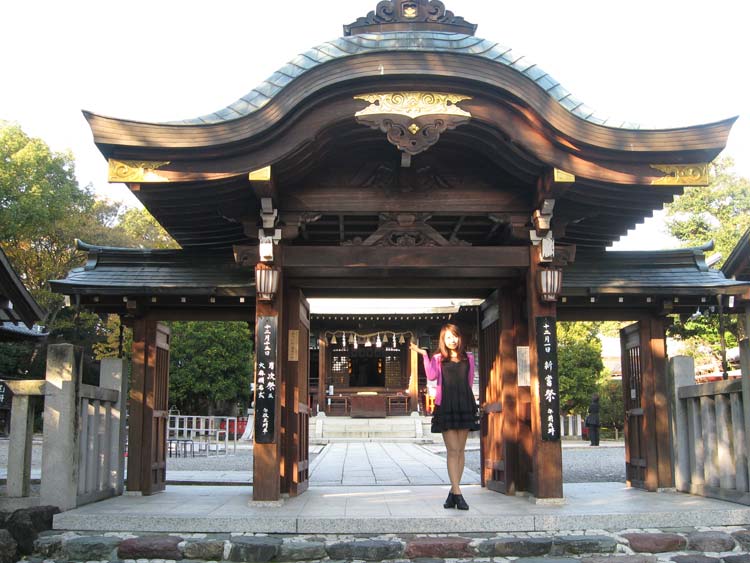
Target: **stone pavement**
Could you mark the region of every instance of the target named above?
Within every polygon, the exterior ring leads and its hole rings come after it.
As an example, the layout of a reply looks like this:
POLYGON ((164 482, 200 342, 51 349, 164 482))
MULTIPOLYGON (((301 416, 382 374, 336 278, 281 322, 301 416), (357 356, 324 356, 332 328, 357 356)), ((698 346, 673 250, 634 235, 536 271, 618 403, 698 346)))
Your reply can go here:
MULTIPOLYGON (((433 453, 421 445, 410 443, 366 442, 329 443, 313 461, 310 468, 310 486, 328 486, 332 485, 353 486, 398 485, 442 485, 449 484, 445 459, 433 453)), ((466 468, 462 482, 466 484, 480 484, 480 475, 466 468)))

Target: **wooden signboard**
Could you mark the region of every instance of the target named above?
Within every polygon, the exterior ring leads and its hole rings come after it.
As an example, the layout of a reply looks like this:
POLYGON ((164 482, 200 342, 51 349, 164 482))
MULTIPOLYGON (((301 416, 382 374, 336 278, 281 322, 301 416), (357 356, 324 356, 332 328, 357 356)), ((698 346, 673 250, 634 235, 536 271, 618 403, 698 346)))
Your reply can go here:
POLYGON ((536 317, 536 333, 538 357, 539 390, 541 425, 542 441, 557 441, 560 437, 560 427, 557 352, 556 321, 555 317, 536 317))
POLYGON ((275 443, 275 423, 277 402, 277 316, 258 316, 256 327, 259 345, 256 354, 255 379, 255 442, 260 443, 275 443))

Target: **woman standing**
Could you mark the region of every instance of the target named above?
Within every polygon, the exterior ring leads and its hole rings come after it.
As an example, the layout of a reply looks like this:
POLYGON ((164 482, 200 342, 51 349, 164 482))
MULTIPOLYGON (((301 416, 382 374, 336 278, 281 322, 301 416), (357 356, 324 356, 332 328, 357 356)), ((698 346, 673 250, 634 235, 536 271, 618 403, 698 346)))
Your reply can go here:
POLYGON ((589 435, 590 442, 590 446, 599 446, 600 432, 600 410, 599 397, 598 393, 593 393, 591 401, 588 411, 588 414, 585 420, 589 435))
POLYGON ((435 404, 432 421, 432 433, 442 433, 447 450, 447 466, 451 489, 444 504, 445 508, 456 508, 467 511, 469 507, 460 490, 460 482, 465 464, 465 448, 469 431, 479 430, 478 408, 472 389, 475 373, 475 362, 472 354, 466 352, 466 343, 457 325, 447 324, 442 327, 439 338, 439 351, 430 358, 425 350, 411 342, 410 349, 422 355, 427 379, 437 381, 435 404))

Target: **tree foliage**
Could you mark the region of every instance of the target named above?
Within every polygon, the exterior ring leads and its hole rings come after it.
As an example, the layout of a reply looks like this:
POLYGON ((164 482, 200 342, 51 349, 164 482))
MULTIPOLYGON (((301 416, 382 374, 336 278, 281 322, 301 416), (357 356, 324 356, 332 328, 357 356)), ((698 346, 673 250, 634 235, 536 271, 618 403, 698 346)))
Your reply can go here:
POLYGON ((600 420, 603 427, 622 429, 624 425, 624 414, 625 409, 624 404, 622 381, 618 380, 605 380, 600 383, 598 392, 600 397, 600 420))
POLYGON ((711 167, 711 184, 707 187, 699 187, 687 188, 684 194, 667 207, 667 226, 670 234, 681 241, 686 246, 699 246, 711 240, 715 241, 715 250, 723 255, 722 261, 727 258, 743 234, 750 226, 750 180, 739 176, 732 169, 734 163, 730 158, 718 159, 711 167))
MULTIPOLYGON (((670 233, 688 247, 700 246, 712 239, 715 243, 715 249, 722 257, 717 266, 729 256, 741 237, 750 227, 750 179, 738 176, 733 170, 733 160, 726 158, 717 160, 711 167, 711 184, 707 187, 687 188, 684 194, 667 207, 667 225, 670 233)), ((703 316, 677 322, 669 330, 669 334, 685 342, 684 353, 695 357, 697 365, 713 363, 718 366, 720 362, 719 320, 714 307, 714 314, 710 314, 707 306, 702 309, 703 316)), ((728 346, 735 346, 738 339, 738 324, 736 318, 727 317, 725 336, 728 346)))
POLYGON ((47 324, 53 323, 63 304, 62 296, 52 293, 48 281, 64 277, 70 269, 82 264, 86 257, 75 250, 74 238, 88 238, 104 244, 122 244, 126 240, 122 232, 112 228, 116 221, 120 205, 96 199, 88 188, 80 188, 76 180, 74 162, 70 153, 54 153, 42 140, 29 137, 16 125, 0 122, 0 241, 14 268, 34 297, 48 312, 47 324))
POLYGON ((215 406, 226 412, 235 404, 249 406, 252 358, 252 342, 248 325, 242 322, 174 322, 170 324, 172 332, 170 355, 170 404, 176 405, 183 414, 204 414, 213 412, 215 406))
POLYGON ((132 208, 125 211, 118 220, 117 226, 127 238, 131 246, 136 246, 146 248, 157 249, 178 248, 178 245, 149 212, 142 208, 132 208))
POLYGON ((598 337, 599 329, 598 323, 588 322, 557 322, 559 375, 559 386, 561 410, 571 413, 585 414, 591 399, 592 394, 596 392, 604 367, 602 360, 602 345, 598 337))

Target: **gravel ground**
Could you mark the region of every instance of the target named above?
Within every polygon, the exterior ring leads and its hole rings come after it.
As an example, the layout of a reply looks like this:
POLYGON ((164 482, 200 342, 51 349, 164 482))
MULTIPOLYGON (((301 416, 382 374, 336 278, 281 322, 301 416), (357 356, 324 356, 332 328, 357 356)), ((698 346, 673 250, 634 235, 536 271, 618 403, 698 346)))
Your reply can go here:
MULTIPOLYGON (((564 447, 562 451, 563 455, 563 481, 569 483, 586 482, 625 482, 624 446, 592 448, 582 444, 580 447, 564 447)), ((208 457, 199 454, 194 457, 167 458, 167 469, 201 471, 241 471, 252 469, 252 448, 247 444, 240 444, 235 455, 212 455, 208 457)), ((479 472, 480 466, 480 455, 478 450, 468 450, 466 454, 466 467, 479 472)), ((32 468, 41 469, 41 444, 35 441, 32 450, 32 468)), ((0 439, 0 467, 7 467, 7 439, 0 439)), ((312 450, 310 456, 311 461, 316 457, 316 451, 312 450)))
MULTIPOLYGON (((624 447, 593 447, 583 446, 574 448, 563 448, 562 452, 563 468, 563 482, 568 483, 591 482, 625 482, 625 462, 624 447)), ((466 451, 466 467, 478 472, 480 468, 480 452, 476 450, 466 451)))

